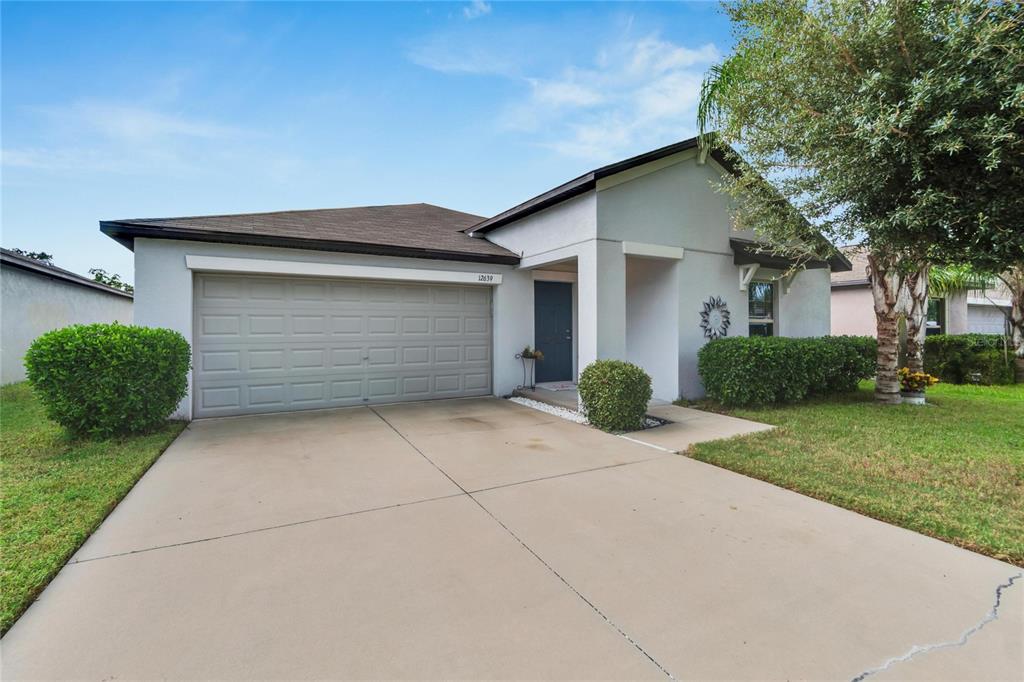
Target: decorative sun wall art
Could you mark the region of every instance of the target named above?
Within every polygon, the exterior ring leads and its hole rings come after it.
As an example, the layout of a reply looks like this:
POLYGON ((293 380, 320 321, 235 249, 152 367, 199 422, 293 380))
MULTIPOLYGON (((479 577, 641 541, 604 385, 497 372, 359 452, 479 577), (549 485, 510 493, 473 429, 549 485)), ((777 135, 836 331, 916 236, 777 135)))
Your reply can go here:
POLYGON ((711 296, 703 305, 703 310, 700 314, 701 318, 700 326, 706 338, 714 340, 727 335, 730 324, 730 313, 726 303, 720 296, 711 296))

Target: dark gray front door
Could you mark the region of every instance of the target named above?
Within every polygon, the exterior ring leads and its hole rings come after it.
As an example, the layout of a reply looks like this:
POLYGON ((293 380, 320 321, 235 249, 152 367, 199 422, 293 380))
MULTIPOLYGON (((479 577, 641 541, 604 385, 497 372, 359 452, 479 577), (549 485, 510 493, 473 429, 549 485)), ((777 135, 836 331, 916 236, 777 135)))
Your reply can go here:
POLYGON ((544 360, 536 363, 536 379, 539 382, 572 380, 572 352, 573 348, 572 331, 572 283, 537 281, 535 285, 535 347, 544 353, 544 360))

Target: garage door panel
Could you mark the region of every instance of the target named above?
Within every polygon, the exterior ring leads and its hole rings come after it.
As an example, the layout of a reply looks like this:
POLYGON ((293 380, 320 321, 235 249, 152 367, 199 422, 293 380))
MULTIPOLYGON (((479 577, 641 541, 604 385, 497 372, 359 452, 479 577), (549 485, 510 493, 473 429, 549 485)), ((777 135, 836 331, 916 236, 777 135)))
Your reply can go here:
POLYGON ((195 290, 195 412, 197 417, 358 405, 366 403, 491 394, 491 344, 490 289, 477 287, 349 281, 304 280, 299 278, 198 275, 195 290))

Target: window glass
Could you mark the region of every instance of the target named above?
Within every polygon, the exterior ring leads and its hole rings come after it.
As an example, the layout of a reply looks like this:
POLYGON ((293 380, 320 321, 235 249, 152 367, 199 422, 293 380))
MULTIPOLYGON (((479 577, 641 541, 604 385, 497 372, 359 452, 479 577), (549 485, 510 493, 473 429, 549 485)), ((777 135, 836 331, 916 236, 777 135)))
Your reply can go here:
POLYGON ((762 282, 754 281, 748 287, 748 300, 749 336, 774 336, 774 312, 775 286, 773 282, 762 282))
POLYGON ((926 330, 926 335, 940 334, 944 333, 945 312, 944 299, 940 298, 930 298, 928 304, 926 330))

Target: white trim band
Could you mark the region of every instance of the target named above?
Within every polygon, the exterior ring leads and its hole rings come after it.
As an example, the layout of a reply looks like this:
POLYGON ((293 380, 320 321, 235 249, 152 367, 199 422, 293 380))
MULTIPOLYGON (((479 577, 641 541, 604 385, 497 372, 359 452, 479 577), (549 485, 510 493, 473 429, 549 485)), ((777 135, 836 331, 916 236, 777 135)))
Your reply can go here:
POLYGON ((682 260, 684 256, 684 249, 680 247, 673 247, 655 244, 626 241, 622 241, 622 250, 624 254, 640 257, 676 260, 682 260))
POLYGON ((186 268, 196 271, 250 274, 289 275, 313 277, 350 278, 488 285, 499 285, 502 281, 502 274, 490 272, 468 272, 422 269, 275 260, 185 255, 186 268))

